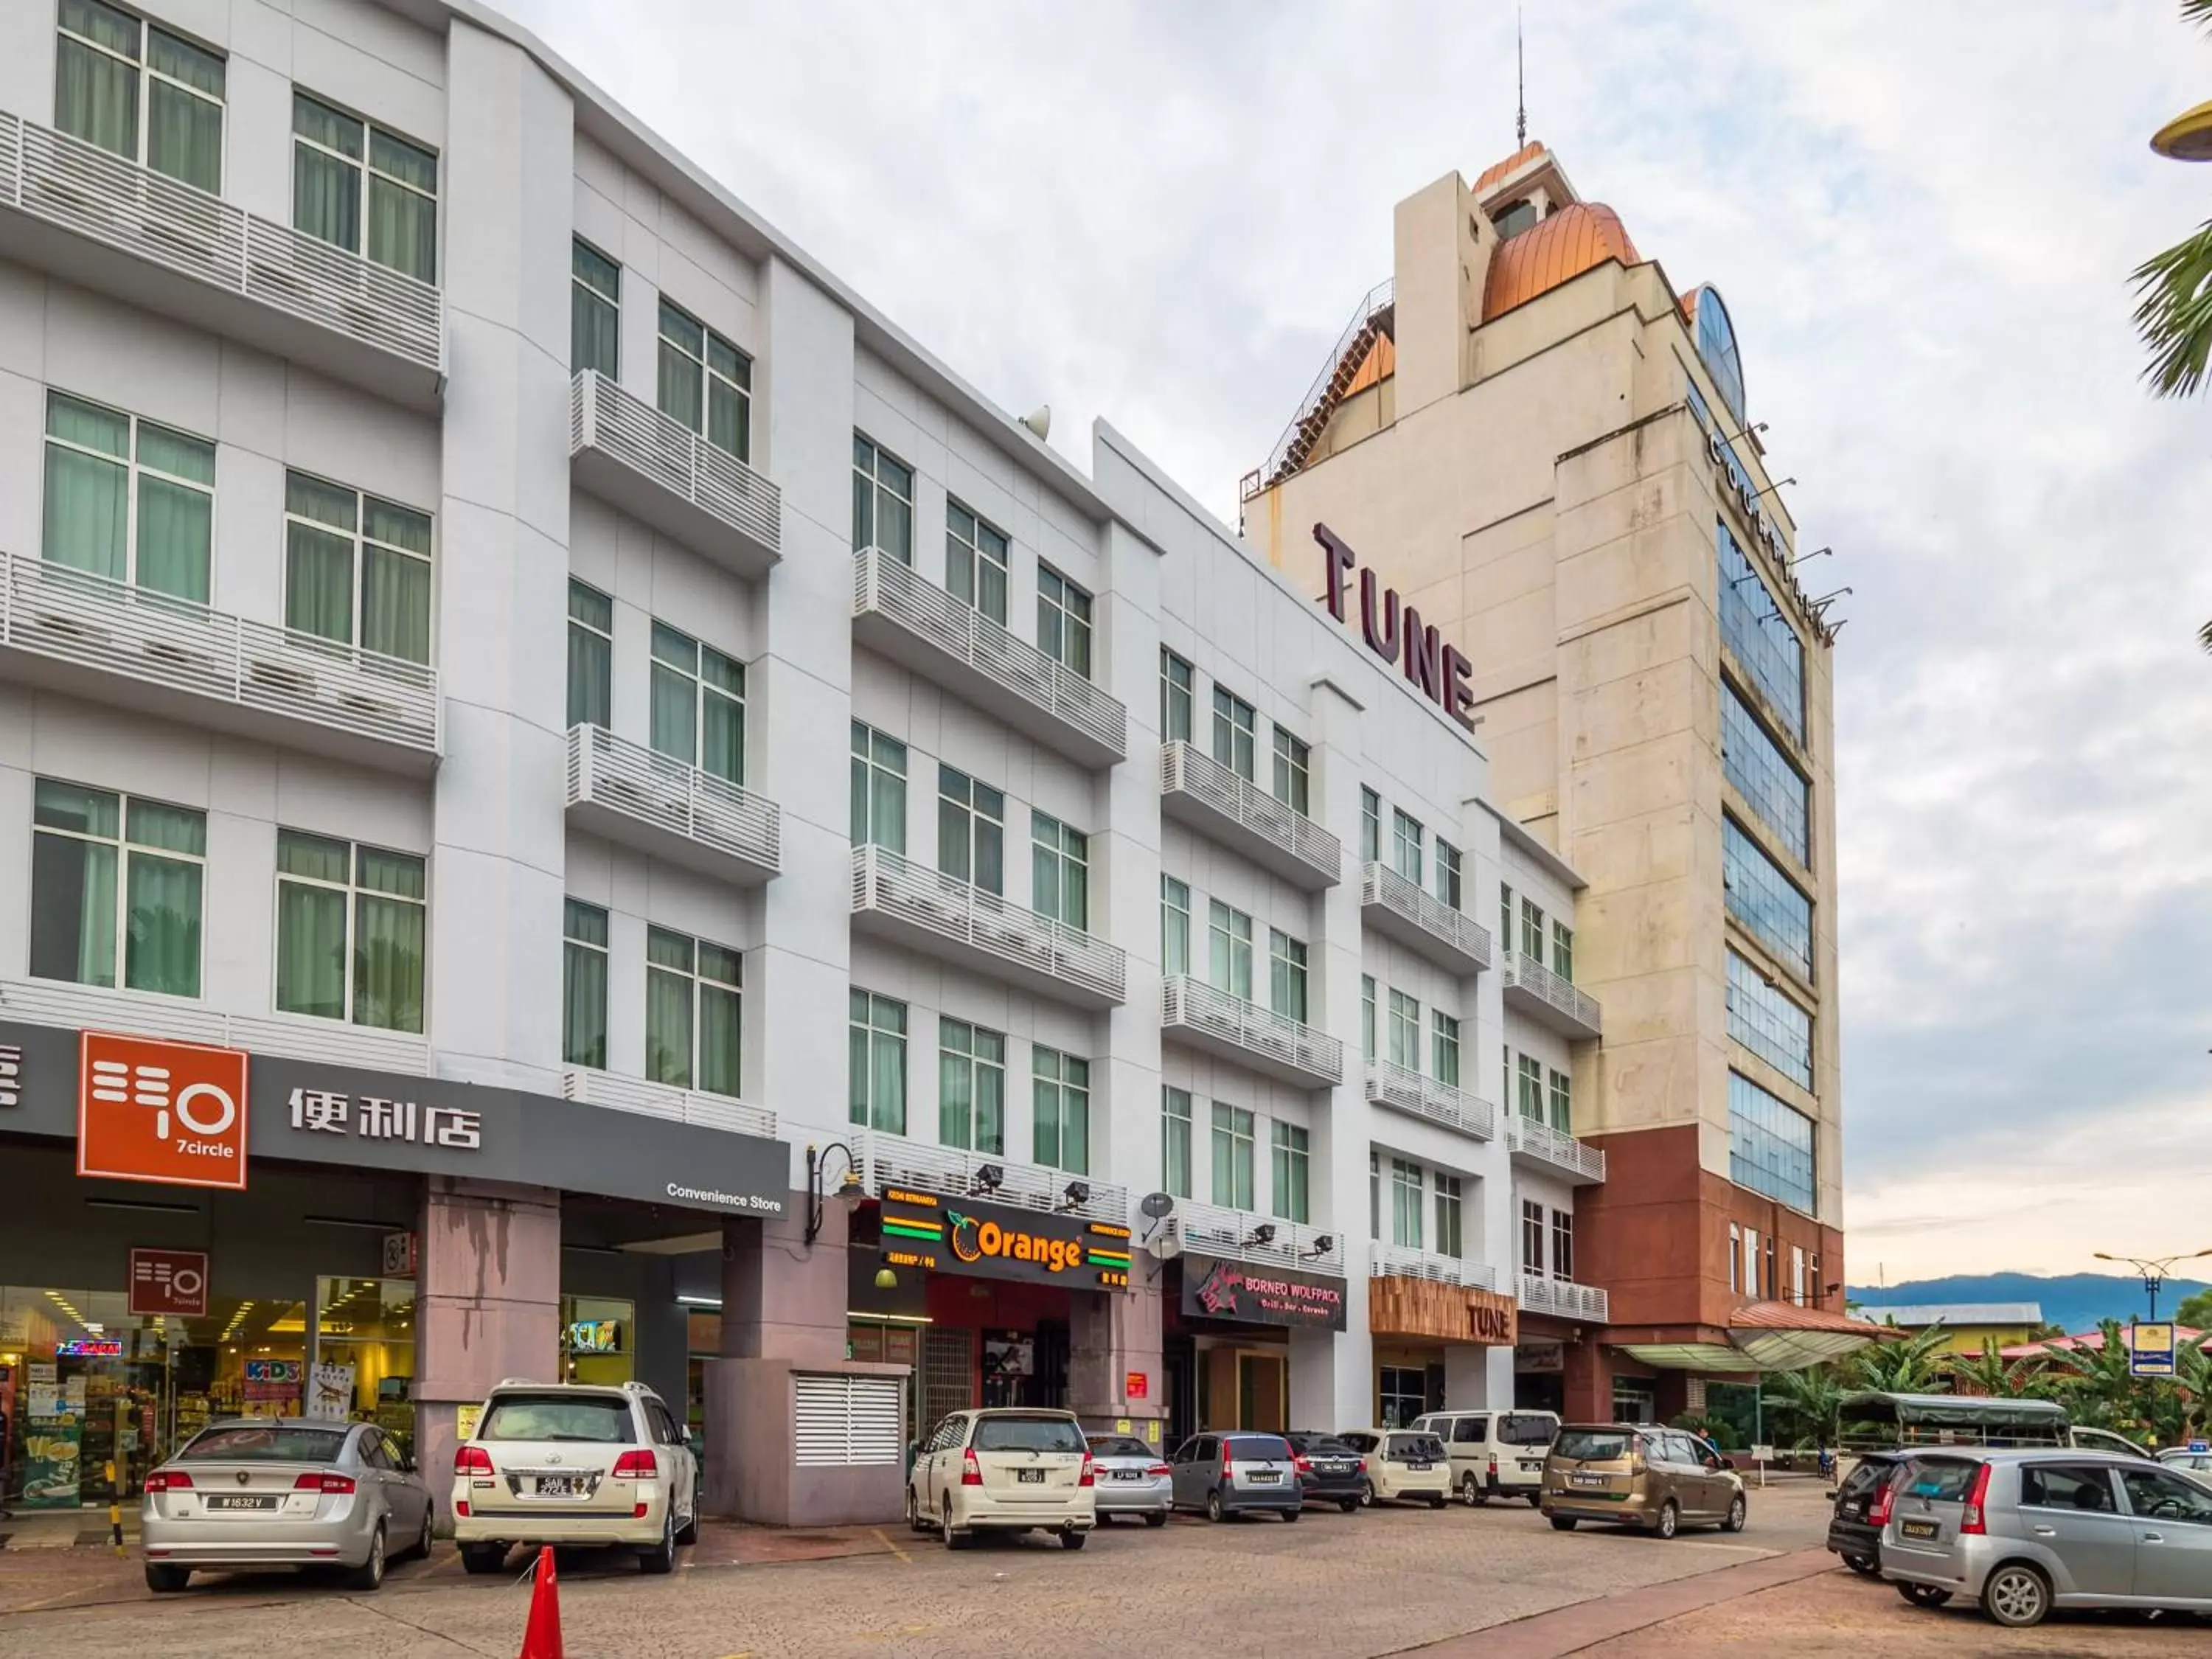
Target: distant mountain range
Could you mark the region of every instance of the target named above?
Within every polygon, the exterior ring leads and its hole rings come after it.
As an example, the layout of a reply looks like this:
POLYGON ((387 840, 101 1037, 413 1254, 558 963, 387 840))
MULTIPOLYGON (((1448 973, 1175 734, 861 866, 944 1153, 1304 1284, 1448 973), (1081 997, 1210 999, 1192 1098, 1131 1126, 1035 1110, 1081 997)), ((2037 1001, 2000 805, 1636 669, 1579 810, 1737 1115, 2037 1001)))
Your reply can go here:
MULTIPOLYGON (((1861 1310, 1878 1318, 1881 1307, 1974 1303, 2032 1302, 2040 1304, 2045 1320, 2074 1333, 2093 1328, 2102 1317, 2126 1319, 2147 1317, 2147 1302, 2139 1278, 2091 1273, 2043 1277, 2014 1272, 1976 1275, 1956 1275, 1880 1286, 1847 1286, 1847 1298, 1861 1310)), ((2161 1317, 2170 1317, 2184 1298, 2208 1287, 2202 1281, 2167 1279, 2161 1289, 2158 1308, 2161 1317)))

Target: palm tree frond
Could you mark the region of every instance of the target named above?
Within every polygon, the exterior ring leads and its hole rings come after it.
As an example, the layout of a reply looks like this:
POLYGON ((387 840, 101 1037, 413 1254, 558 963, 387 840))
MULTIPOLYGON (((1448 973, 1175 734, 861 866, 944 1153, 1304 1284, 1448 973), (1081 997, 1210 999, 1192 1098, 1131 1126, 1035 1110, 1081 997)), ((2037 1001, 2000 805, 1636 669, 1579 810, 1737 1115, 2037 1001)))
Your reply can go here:
POLYGON ((2212 31, 2212 0, 2181 0, 2181 15, 2185 21, 2197 24, 2212 31))
POLYGON ((2198 637, 2200 644, 2206 651, 2212 652, 2212 621, 2208 621, 2199 631, 2198 637))
MULTIPOLYGON (((2145 375, 2157 396, 2186 396, 2200 389, 2212 356, 2212 222, 2207 222, 2192 236, 2146 261, 2130 275, 2139 298, 2133 317, 2139 333, 2153 356, 2145 375)), ((2212 16, 2212 3, 2207 3, 2207 16, 2212 16)))

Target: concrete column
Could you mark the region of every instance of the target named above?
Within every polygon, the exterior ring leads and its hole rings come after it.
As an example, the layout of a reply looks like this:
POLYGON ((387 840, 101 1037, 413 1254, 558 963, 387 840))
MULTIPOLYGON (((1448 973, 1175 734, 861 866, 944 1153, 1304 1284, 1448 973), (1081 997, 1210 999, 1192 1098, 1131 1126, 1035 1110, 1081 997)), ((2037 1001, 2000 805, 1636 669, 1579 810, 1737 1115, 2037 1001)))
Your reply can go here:
POLYGON ((1375 1415, 1372 1340, 1364 1328, 1364 1279, 1359 1281, 1363 1328, 1341 1334, 1292 1331, 1289 1338, 1289 1386, 1291 1426, 1330 1431, 1365 1426, 1375 1415))
POLYGON ((1126 1292, 1076 1291, 1071 1297, 1070 1405, 1089 1430, 1111 1430, 1117 1420, 1130 1420, 1135 1431, 1145 1436, 1144 1419, 1164 1419, 1167 1412, 1162 1334, 1163 1304, 1157 1286, 1134 1285, 1126 1292), (1146 1378, 1146 1397, 1131 1400, 1127 1385, 1131 1373, 1141 1373, 1146 1378))
POLYGON ((1511 1348, 1455 1343, 1445 1348, 1445 1406, 1449 1408, 1503 1408, 1514 1405, 1511 1348))

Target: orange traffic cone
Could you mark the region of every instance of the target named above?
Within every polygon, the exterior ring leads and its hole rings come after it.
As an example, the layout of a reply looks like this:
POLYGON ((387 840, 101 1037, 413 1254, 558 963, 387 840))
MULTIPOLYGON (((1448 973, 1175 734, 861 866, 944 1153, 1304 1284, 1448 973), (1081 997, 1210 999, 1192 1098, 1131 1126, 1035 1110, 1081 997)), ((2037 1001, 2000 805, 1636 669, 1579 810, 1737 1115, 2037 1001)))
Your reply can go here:
POLYGON ((553 1548, 542 1545, 534 1573, 534 1586, 520 1659, 565 1659, 559 1613, 556 1576, 553 1548))

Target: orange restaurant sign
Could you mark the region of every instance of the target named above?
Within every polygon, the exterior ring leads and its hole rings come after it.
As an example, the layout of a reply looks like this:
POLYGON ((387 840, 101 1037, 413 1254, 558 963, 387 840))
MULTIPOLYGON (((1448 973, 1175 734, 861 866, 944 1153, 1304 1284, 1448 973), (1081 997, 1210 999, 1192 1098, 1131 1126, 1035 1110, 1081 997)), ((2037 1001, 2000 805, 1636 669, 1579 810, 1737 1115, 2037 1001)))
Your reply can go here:
POLYGON ((242 1051, 85 1030, 81 1036, 77 1168, 79 1176, 243 1191, 247 1184, 247 1054, 242 1051))

